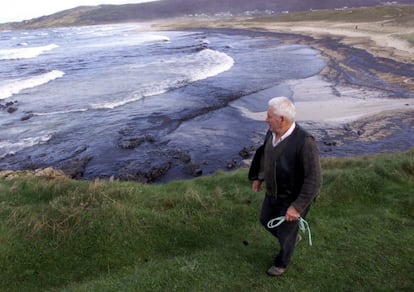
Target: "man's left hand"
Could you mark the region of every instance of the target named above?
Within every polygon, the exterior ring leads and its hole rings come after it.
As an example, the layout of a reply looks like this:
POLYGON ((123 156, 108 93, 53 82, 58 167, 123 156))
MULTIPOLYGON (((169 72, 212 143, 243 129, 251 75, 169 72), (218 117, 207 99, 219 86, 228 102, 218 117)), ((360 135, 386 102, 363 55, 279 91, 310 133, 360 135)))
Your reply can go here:
POLYGON ((286 221, 295 221, 299 219, 300 215, 300 213, 292 206, 290 206, 287 210, 285 217, 286 221))

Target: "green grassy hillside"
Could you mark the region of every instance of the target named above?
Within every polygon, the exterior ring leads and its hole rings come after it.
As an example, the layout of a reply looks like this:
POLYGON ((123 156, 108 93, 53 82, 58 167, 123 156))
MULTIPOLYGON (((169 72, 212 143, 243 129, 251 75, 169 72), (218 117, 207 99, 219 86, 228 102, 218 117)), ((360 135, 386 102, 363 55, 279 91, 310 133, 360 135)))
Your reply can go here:
POLYGON ((258 224, 258 214, 263 194, 251 193, 246 169, 185 181, 177 181, 162 185, 143 185, 129 182, 77 181, 68 179, 20 178, 0 181, 0 291, 288 291, 412 291, 414 284, 414 150, 404 153, 340 159, 328 158, 323 160, 324 185, 321 194, 307 218, 312 230, 313 247, 303 241, 298 247, 288 272, 279 279, 268 277, 265 273, 277 251, 275 240, 258 224))
POLYGON ((285 21, 291 22, 302 21, 323 21, 346 22, 387 22, 392 21, 392 24, 396 24, 406 26, 412 26, 414 23, 414 5, 403 5, 399 6, 386 6, 342 9, 334 10, 319 10, 281 14, 263 18, 261 19, 274 22, 285 21))
MULTIPOLYGON (((81 6, 59 12, 49 15, 20 22, 0 24, 0 29, 4 30, 11 29, 36 29, 41 28, 94 25, 113 23, 136 22, 141 22, 150 21, 161 22, 165 20, 173 20, 177 17, 181 18, 188 14, 196 14, 201 12, 192 11, 191 5, 185 5, 178 9, 175 5, 171 6, 167 3, 149 2, 149 3, 118 5, 81 6)), ((414 5, 394 5, 390 6, 386 6, 340 9, 331 9, 315 10, 311 11, 307 9, 303 12, 291 12, 287 14, 276 14, 271 16, 252 18, 251 21, 286 22, 310 21, 361 22, 387 22, 387 24, 397 25, 404 28, 411 27, 414 25, 414 5)), ((189 20, 197 22, 200 19, 190 17, 189 20)), ((222 21, 222 18, 218 18, 217 21, 222 21)))

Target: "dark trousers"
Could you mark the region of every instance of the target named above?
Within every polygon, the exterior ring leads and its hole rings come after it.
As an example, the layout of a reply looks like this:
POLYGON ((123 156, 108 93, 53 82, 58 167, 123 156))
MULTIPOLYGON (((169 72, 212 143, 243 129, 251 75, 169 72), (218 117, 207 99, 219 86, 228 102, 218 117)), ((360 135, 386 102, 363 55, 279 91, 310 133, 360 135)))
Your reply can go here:
MULTIPOLYGON (((286 269, 289 264, 294 251, 299 226, 298 221, 284 222, 276 228, 268 228, 267 224, 270 220, 280 216, 285 216, 287 210, 292 201, 288 200, 278 199, 274 196, 265 195, 260 215, 260 223, 271 233, 278 239, 280 246, 279 252, 274 261, 274 266, 286 269)), ((301 217, 305 218, 309 208, 308 208, 302 212, 301 217)))

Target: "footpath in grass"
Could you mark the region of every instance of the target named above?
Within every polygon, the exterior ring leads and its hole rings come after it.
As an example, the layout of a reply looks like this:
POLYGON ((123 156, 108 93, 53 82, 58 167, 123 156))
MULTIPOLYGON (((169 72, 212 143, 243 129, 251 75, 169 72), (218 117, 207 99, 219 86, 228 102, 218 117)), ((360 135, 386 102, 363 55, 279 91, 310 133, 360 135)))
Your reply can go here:
POLYGON ((289 271, 280 278, 269 278, 265 273, 277 251, 277 243, 259 224, 258 215, 263 194, 252 194, 246 168, 229 173, 219 172, 213 176, 159 185, 143 185, 129 182, 77 181, 67 179, 21 178, 0 181, 0 291, 264 291, 412 291, 414 287, 414 150, 404 153, 340 159, 326 158, 322 161, 324 181, 321 194, 309 213, 307 220, 311 226, 313 247, 303 240, 296 250, 289 271))

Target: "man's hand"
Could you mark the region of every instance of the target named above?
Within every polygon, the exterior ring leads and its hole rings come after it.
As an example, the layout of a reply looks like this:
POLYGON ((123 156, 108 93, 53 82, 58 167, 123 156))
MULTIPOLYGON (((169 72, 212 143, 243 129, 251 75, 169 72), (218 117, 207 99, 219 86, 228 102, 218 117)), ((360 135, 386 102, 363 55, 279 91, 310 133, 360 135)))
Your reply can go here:
POLYGON ((258 180, 254 180, 252 184, 252 188, 253 192, 259 192, 261 191, 261 187, 262 181, 258 180))
POLYGON ((299 219, 300 215, 300 213, 292 206, 290 206, 287 210, 285 217, 286 221, 295 221, 299 219))

